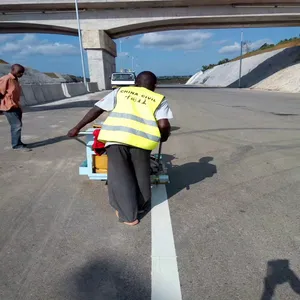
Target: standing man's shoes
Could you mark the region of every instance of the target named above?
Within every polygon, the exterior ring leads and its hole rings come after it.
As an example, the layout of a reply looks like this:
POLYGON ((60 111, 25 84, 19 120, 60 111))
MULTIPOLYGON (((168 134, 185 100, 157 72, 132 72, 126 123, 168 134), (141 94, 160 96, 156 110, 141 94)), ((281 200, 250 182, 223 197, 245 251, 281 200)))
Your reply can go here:
POLYGON ((16 150, 24 152, 30 152, 33 150, 23 145, 15 148, 12 149, 15 150, 16 150))

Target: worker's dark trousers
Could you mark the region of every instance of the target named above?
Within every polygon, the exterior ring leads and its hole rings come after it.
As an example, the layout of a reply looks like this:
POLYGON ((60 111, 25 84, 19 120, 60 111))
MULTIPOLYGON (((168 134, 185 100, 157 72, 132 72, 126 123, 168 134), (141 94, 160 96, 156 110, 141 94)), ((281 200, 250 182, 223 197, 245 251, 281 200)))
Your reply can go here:
POLYGON ((150 157, 151 151, 141 149, 122 145, 112 145, 107 147, 108 163, 108 188, 110 205, 119 212, 119 218, 121 222, 134 222, 137 218, 139 208, 140 210, 145 205, 147 201, 151 200, 150 164, 150 157))

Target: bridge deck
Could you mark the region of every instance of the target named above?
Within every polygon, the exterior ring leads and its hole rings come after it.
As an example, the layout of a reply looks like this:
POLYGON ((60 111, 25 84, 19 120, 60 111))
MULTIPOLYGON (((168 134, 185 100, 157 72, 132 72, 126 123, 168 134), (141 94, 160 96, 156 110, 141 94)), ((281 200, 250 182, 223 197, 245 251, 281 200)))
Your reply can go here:
MULTIPOLYGON (((79 9, 108 9, 131 8, 142 8, 165 7, 177 7, 200 6, 204 6, 235 5, 239 6, 246 5, 254 6, 269 5, 281 5, 288 6, 300 4, 299 0, 290 0, 286 1, 282 0, 243 0, 239 1, 235 0, 167 0, 131 0, 127 1, 111 0, 79 0, 79 9)), ((0 9, 3 11, 21 10, 28 11, 45 9, 43 10, 74 10, 74 1, 70 0, 45 0, 41 1, 33 0, 22 0, 14 3, 10 0, 2 0, 0 4, 0 9)))

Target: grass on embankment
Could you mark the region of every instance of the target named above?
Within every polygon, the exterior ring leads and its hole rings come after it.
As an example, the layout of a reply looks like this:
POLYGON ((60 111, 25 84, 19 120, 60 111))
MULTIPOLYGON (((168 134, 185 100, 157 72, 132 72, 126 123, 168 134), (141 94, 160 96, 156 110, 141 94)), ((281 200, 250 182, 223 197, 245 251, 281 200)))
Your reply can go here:
POLYGON ((54 73, 50 72, 46 72, 43 74, 45 74, 51 78, 60 78, 54 73))
MULTIPOLYGON (((243 60, 245 58, 247 58, 261 54, 273 51, 278 50, 285 48, 290 48, 298 46, 300 46, 300 38, 298 38, 291 41, 282 42, 278 44, 273 46, 266 49, 260 49, 250 52, 247 53, 242 56, 243 60)), ((232 61, 235 61, 240 59, 240 56, 239 56, 234 59, 230 60, 232 61)))

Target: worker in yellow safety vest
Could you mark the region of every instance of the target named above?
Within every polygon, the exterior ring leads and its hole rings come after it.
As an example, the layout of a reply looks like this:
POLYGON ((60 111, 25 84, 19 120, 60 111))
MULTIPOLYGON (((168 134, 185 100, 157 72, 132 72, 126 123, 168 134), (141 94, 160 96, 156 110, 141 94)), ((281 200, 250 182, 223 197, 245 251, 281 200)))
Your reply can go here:
POLYGON ((173 118, 172 112, 165 97, 158 93, 154 92, 156 87, 157 79, 153 73, 145 70, 136 77, 136 86, 130 87, 124 87, 115 90, 98 102, 95 105, 75 127, 69 131, 68 136, 73 137, 77 136, 81 128, 98 118, 105 111, 110 112, 101 129, 98 140, 105 142, 106 151, 108 156, 108 184, 109 200, 111 205, 116 211, 119 221, 127 225, 133 226, 139 224, 138 214, 143 212, 145 208, 151 200, 150 159, 151 151, 157 147, 160 141, 166 142, 170 134, 170 126, 169 119, 173 118))

